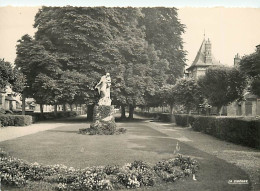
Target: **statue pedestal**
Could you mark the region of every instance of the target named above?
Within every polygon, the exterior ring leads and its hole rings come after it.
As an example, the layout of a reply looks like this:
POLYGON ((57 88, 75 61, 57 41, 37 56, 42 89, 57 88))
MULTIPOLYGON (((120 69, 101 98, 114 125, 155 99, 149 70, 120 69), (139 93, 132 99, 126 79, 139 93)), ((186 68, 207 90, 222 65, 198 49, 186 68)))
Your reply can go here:
POLYGON ((114 117, 114 107, 112 106, 100 105, 94 107, 93 122, 90 126, 89 132, 91 133, 89 134, 96 134, 103 135, 101 134, 107 135, 111 135, 115 133, 116 131, 116 125, 114 117))

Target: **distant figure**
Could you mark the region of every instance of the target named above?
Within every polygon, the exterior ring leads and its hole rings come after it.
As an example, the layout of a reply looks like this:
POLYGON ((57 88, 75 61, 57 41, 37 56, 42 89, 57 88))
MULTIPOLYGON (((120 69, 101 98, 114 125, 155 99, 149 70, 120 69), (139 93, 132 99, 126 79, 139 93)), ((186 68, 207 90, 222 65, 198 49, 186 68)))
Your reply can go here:
POLYGON ((100 105, 111 105, 110 92, 111 81, 110 74, 108 73, 105 74, 107 75, 102 76, 99 82, 95 87, 95 89, 98 89, 98 91, 101 96, 101 97, 98 103, 100 105))

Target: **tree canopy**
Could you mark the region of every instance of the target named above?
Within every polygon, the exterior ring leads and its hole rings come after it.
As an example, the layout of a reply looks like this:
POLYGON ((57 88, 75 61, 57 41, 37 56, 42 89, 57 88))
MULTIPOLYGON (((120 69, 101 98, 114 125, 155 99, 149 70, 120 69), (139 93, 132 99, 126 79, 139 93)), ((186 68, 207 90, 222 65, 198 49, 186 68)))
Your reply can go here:
POLYGON ((93 88, 100 78, 105 72, 110 72, 112 77, 112 87, 111 92, 113 103, 117 105, 128 106, 147 105, 159 89, 162 86, 169 83, 173 84, 177 77, 181 76, 184 68, 185 54, 183 50, 181 35, 184 31, 184 26, 178 21, 176 8, 136 8, 76 7, 66 7, 42 7, 35 17, 35 21, 34 26, 37 30, 34 38, 26 35, 21 38, 20 43, 17 47, 17 57, 15 63, 18 69, 24 74, 28 88, 28 95, 43 103, 53 104, 54 103, 80 103, 95 102, 96 94, 93 88))
POLYGON ((6 86, 10 84, 10 82, 12 82, 14 77, 13 74, 13 70, 11 65, 10 62, 7 62, 3 60, 5 59, 0 59, 0 88, 1 90, 5 90, 6 86))
POLYGON ((193 109, 198 107, 199 104, 202 103, 203 97, 200 88, 195 80, 191 78, 187 78, 189 79, 179 79, 174 87, 174 94, 175 102, 177 105, 181 105, 185 107, 188 113, 193 109))
POLYGON ((242 99, 244 90, 246 85, 246 81, 244 76, 239 70, 235 68, 221 67, 209 67, 206 71, 206 75, 200 78, 199 77, 198 84, 202 91, 204 96, 208 99, 208 101, 212 106, 216 106, 218 108, 218 112, 220 111, 221 107, 228 104, 229 103, 238 99, 242 99))
POLYGON ((260 96, 260 50, 256 51, 256 52, 246 56, 244 56, 240 62, 240 70, 246 74, 250 79, 251 85, 251 91, 256 95, 260 96))

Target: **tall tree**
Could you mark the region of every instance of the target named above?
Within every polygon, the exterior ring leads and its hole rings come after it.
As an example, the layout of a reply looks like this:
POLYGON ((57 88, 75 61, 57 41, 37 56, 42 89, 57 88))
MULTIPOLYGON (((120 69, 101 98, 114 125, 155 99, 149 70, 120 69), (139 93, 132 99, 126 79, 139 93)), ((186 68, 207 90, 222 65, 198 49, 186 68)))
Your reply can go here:
POLYGON ((50 53, 46 50, 44 46, 28 35, 24 35, 18 42, 17 49, 17 56, 15 62, 16 67, 23 75, 25 79, 25 87, 23 91, 23 100, 25 100, 25 97, 31 97, 37 100, 38 104, 49 104, 56 101, 54 95, 53 97, 54 92, 50 91, 52 90, 56 91, 55 88, 46 88, 53 84, 54 86, 53 80, 54 82, 61 72, 61 64, 57 60, 56 55, 50 53))
POLYGON ((4 61, 4 59, 0 59, 0 88, 1 90, 5 90, 7 85, 9 85, 11 81, 12 81, 14 76, 13 75, 13 70, 11 65, 10 62, 4 61))
POLYGON ((243 57, 240 63, 240 70, 248 76, 251 84, 251 91, 256 95, 260 96, 260 52, 258 49, 256 52, 249 55, 243 57))
MULTIPOLYGON (((79 98, 90 103, 94 103, 96 97, 93 88, 102 75, 107 72, 111 72, 113 88, 111 94, 113 99, 113 103, 118 105, 130 107, 130 119, 132 116, 134 107, 138 105, 147 105, 161 86, 171 79, 181 75, 184 53, 182 49, 182 43, 180 36, 183 31, 183 26, 177 21, 176 9, 168 10, 162 10, 158 8, 158 15, 170 15, 162 26, 166 28, 168 24, 174 24, 174 28, 168 26, 167 30, 161 30, 155 31, 161 34, 161 38, 168 47, 163 49, 164 46, 157 43, 156 37, 145 38, 152 34, 153 27, 157 27, 159 20, 155 22, 150 22, 151 18, 145 20, 141 19, 145 16, 140 8, 132 8, 78 7, 42 7, 36 15, 34 27, 37 28, 35 39, 25 36, 21 39, 18 49, 17 64, 22 69, 31 88, 36 86, 33 79, 37 79, 41 86, 48 87, 51 96, 45 99, 46 102, 58 100, 56 92, 61 92, 63 98, 58 98, 62 102, 79 102, 79 98), (74 80, 75 76, 73 72, 84 75, 82 82, 85 85, 79 84, 75 85, 74 80), (33 66, 43 67, 32 76, 33 66), (50 88, 49 84, 45 81, 48 79, 56 83, 55 87, 50 88), (71 91, 61 88, 62 86, 71 87, 71 91), (26 51, 31 45, 32 49, 26 51), (32 61, 27 58, 33 57, 32 61), (143 26, 146 21, 147 26, 143 26), (169 55, 175 55, 170 58, 169 55), (170 43, 165 39, 169 39, 170 43), (28 71, 24 71, 27 67, 28 71)), ((33 88, 30 95, 37 95, 33 88)))
POLYGON ((231 102, 242 98, 243 96, 243 92, 245 88, 246 84, 245 76, 237 69, 236 68, 220 67, 211 67, 206 70, 206 75, 200 78, 199 77, 198 83, 204 95, 212 106, 216 106, 219 113, 220 114, 222 106, 226 105, 231 102))
POLYGON ((145 38, 150 44, 154 44, 156 48, 155 49, 160 51, 160 58, 168 60, 169 66, 167 73, 167 82, 171 84, 175 84, 175 83, 178 78, 183 76, 183 74, 186 58, 185 60, 186 53, 183 49, 183 41, 181 36, 185 31, 185 25, 181 24, 179 20, 178 21, 178 16, 177 9, 175 8, 155 7, 157 8, 142 8, 142 13, 145 15, 141 18, 140 25, 145 26, 145 38))
POLYGON ((187 113, 190 113, 191 110, 195 108, 196 109, 200 103, 202 103, 203 96, 202 96, 200 88, 195 80, 191 78, 187 78, 189 79, 179 79, 176 83, 174 87, 174 99, 176 104, 181 105, 185 107, 187 111, 187 113))

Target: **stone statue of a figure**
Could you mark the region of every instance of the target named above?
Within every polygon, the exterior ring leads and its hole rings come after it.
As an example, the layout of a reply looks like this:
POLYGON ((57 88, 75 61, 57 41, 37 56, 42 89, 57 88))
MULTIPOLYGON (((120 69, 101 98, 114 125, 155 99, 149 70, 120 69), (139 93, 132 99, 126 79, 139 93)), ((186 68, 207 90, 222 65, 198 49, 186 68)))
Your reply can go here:
POLYGON ((95 88, 99 90, 98 91, 101 96, 101 97, 98 103, 100 105, 104 105, 109 106, 111 105, 110 92, 111 81, 110 74, 108 73, 105 74, 107 75, 102 76, 99 82, 95 87, 95 88))

